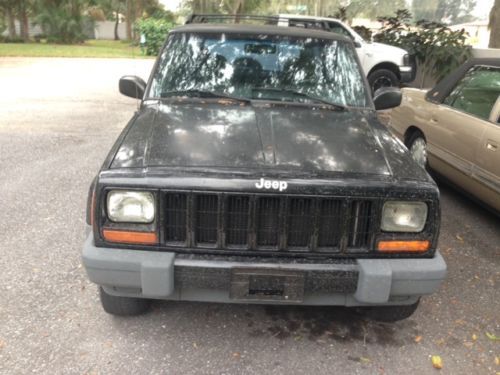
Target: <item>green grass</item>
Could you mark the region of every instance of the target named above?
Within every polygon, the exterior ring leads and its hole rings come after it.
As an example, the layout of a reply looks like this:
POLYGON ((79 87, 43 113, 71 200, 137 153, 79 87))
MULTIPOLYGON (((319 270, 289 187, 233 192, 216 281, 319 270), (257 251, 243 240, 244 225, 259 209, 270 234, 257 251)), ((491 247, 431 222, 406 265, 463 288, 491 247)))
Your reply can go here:
POLYGON ((8 56, 17 57, 62 57, 89 58, 93 57, 98 58, 151 58, 142 54, 139 47, 130 45, 130 42, 124 41, 94 40, 88 40, 84 44, 76 45, 64 45, 40 43, 0 43, 0 57, 8 56))

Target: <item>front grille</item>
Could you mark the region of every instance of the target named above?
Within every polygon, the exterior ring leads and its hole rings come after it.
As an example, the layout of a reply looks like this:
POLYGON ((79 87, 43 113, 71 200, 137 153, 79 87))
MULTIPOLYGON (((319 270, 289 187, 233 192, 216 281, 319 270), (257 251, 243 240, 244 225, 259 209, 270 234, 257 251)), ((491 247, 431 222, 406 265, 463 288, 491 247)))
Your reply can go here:
POLYGON ((218 195, 196 195, 195 220, 195 236, 197 243, 204 244, 215 244, 217 240, 218 216, 218 195))
POLYGON ((176 192, 166 191, 164 201, 164 238, 167 245, 192 248, 233 249, 259 252, 272 251, 335 253, 349 253, 366 252, 371 249, 375 232, 377 200, 336 197, 300 196, 274 196, 255 194, 247 194, 176 192))
POLYGON ((166 211, 165 221, 169 223, 166 231, 165 232, 165 237, 168 242, 184 242, 186 239, 186 232, 187 228, 186 224, 187 220, 187 195, 179 193, 171 193, 166 196, 166 211))
POLYGON ((276 247, 278 244, 280 224, 279 226, 280 216, 280 199, 276 197, 262 197, 257 200, 256 219, 257 245, 264 247, 276 247))
POLYGON ((247 244, 248 240, 249 227, 250 219, 249 221, 250 200, 248 196, 229 196, 227 200, 226 219, 225 223, 226 223, 225 229, 227 245, 243 246, 247 244))

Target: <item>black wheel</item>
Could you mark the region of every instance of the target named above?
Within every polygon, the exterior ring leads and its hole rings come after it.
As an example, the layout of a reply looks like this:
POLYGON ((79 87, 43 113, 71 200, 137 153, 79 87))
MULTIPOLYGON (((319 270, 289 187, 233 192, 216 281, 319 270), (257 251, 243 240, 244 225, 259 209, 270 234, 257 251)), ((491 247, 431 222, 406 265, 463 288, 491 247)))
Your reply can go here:
POLYGON ((394 322, 398 321, 403 320, 411 316, 416 310, 419 304, 420 299, 416 303, 409 305, 380 306, 372 307, 364 307, 358 308, 358 311, 367 317, 374 320, 384 322, 394 322))
POLYGON ((108 313, 113 315, 124 316, 129 316, 142 314, 148 311, 151 301, 147 299, 124 297, 120 297, 111 295, 105 292, 102 287, 99 287, 100 297, 101 303, 104 310, 108 313))
POLYGON ((399 87, 399 80, 395 73, 390 70, 386 69, 379 69, 372 72, 368 77, 368 81, 373 93, 374 93, 379 89, 385 87, 399 87))
POLYGON ((423 134, 419 131, 415 131, 407 138, 406 145, 413 159, 424 169, 428 169, 427 146, 426 140, 423 134))

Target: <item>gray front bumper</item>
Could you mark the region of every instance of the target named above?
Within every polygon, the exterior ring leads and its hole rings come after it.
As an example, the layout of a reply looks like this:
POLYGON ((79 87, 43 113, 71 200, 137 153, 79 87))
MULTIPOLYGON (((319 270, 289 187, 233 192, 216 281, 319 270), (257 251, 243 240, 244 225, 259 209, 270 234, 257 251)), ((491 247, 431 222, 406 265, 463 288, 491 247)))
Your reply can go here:
MULTIPOLYGON (((321 279, 322 275, 351 275, 355 273, 358 277, 353 288, 328 290, 328 286, 316 290, 312 289, 303 296, 303 305, 331 305, 358 306, 374 304, 382 305, 414 303, 420 296, 435 292, 445 277, 446 273, 446 264, 438 251, 433 259, 358 259, 352 263, 299 263, 230 261, 176 256, 175 252, 157 252, 95 247, 91 233, 84 243, 82 259, 90 280, 95 283, 104 287, 109 294, 124 296, 161 299, 233 303, 246 301, 236 301, 230 298, 230 273, 233 268, 248 268, 292 270, 305 272, 307 278, 321 279), (176 282, 176 275, 188 273, 195 273, 197 280, 206 279, 203 283, 198 282, 190 283, 176 282)), ((276 300, 258 303, 277 303, 276 300)))

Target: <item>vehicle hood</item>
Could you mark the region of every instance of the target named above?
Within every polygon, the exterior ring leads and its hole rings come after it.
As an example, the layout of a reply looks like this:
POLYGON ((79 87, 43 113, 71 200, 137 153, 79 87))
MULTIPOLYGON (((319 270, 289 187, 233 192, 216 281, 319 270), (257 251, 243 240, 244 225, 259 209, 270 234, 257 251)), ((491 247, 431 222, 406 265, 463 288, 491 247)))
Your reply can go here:
POLYGON ((374 42, 367 43, 368 46, 372 53, 378 53, 385 54, 385 56, 401 56, 401 59, 405 54, 409 53, 407 51, 401 48, 393 46, 386 44, 374 42))
MULTIPOLYGON (((381 125, 371 126, 376 119, 372 110, 355 110, 341 111, 293 105, 225 104, 201 102, 180 103, 176 102, 168 103, 163 102, 142 109, 133 120, 121 139, 110 168, 165 167, 229 168, 233 170, 255 169, 292 170, 315 172, 334 172, 370 174, 388 176, 392 174, 385 145, 392 136, 381 125)), ((404 154, 404 148, 398 148, 398 154, 404 154)))

